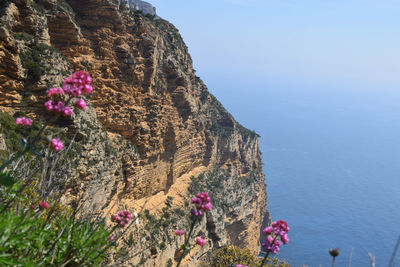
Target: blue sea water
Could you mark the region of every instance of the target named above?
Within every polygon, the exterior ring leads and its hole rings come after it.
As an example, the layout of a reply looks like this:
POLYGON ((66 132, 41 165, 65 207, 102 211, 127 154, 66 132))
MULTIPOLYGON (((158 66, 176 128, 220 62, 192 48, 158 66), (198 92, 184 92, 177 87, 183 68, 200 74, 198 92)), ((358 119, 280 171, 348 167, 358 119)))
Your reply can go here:
MULTIPOLYGON (((271 212, 273 220, 282 219, 286 220, 291 228, 289 235, 290 243, 282 248, 279 257, 286 259, 295 266, 303 265, 314 266, 331 266, 331 258, 327 249, 335 247, 340 248, 340 254, 336 261, 336 266, 348 266, 351 251, 353 248, 352 267, 361 267, 370 266, 368 251, 376 256, 376 266, 387 266, 400 233, 400 94, 393 91, 371 90, 339 90, 319 88, 315 89, 263 89, 254 91, 252 97, 238 99, 221 96, 225 105, 245 126, 255 129, 261 136, 260 142, 263 158, 268 194, 268 208, 271 212)), ((396 266, 400 266, 400 251, 396 258, 396 266)))
MULTIPOLYGON (((287 101, 269 104, 269 115, 264 125, 271 130, 264 132, 262 146, 269 196, 269 208, 274 219, 283 218, 291 224, 291 244, 282 249, 281 256, 296 265, 305 264, 312 266, 330 266, 330 258, 327 248, 338 247, 342 250, 337 260, 337 266, 348 266, 350 254, 353 247, 352 266, 369 266, 368 251, 376 255, 376 266, 387 266, 397 239, 400 234, 400 116, 400 106, 399 97, 395 94, 384 92, 322 92, 307 92, 309 99, 304 94, 290 97, 287 101)), ((400 266, 400 254, 396 263, 400 266)))

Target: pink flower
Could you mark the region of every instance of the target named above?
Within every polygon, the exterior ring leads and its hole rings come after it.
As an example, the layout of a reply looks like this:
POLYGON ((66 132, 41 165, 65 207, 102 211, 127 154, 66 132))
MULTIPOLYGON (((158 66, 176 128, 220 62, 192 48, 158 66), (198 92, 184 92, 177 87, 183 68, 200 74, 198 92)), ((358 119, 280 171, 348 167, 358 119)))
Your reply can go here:
POLYGON ((47 93, 48 95, 48 97, 52 97, 54 95, 60 95, 64 94, 64 90, 61 88, 50 88, 47 93))
POLYGON ((87 104, 86 104, 85 100, 79 98, 77 99, 75 104, 77 108, 82 109, 82 110, 86 108, 87 104))
POLYGON ((49 207, 48 203, 47 203, 44 201, 40 201, 39 204, 40 209, 46 209, 46 211, 49 207))
POLYGON ((240 264, 237 264, 236 267, 248 267, 248 266, 240 264))
POLYGON ((201 210, 197 210, 196 212, 196 210, 192 208, 191 211, 190 211, 193 216, 198 217, 202 215, 202 211, 201 210))
POLYGON ((281 239, 284 244, 287 244, 289 241, 288 235, 286 234, 282 236, 281 235, 281 239))
POLYGON ((93 89, 91 85, 92 79, 88 73, 84 71, 78 71, 74 73, 73 72, 72 77, 65 78, 64 83, 64 91, 68 94, 72 95, 73 96, 78 96, 82 94, 89 94, 91 93, 93 89))
POLYGON ((286 221, 282 220, 278 220, 278 221, 273 222, 272 226, 266 227, 263 231, 263 233, 267 235, 267 239, 265 243, 264 241, 262 244, 263 249, 267 251, 271 252, 274 254, 278 252, 282 243, 286 245, 289 241, 288 235, 287 234, 290 229, 286 221))
POLYGON ((112 235, 111 236, 110 235, 108 239, 111 243, 113 241, 115 237, 112 235))
POLYGON ((73 113, 74 115, 74 113, 71 107, 67 106, 66 105, 63 109, 63 111, 62 111, 64 116, 71 116, 73 113))
POLYGON ((51 143, 51 147, 56 151, 60 151, 62 150, 64 146, 62 142, 59 138, 56 138, 52 139, 51 143))
POLYGON ((123 217, 124 215, 126 219, 127 218, 129 221, 131 218, 131 213, 129 211, 125 210, 123 212, 122 210, 123 217))
POLYGON ((16 124, 22 126, 26 127, 30 127, 32 124, 32 120, 28 118, 24 117, 20 117, 16 119, 16 124))
POLYGON ((202 208, 204 211, 208 211, 211 210, 212 206, 212 205, 209 201, 208 203, 202 206, 202 208))
MULTIPOLYGON (((73 72, 72 77, 68 77, 64 79, 64 84, 63 88, 50 88, 47 93, 49 98, 55 95, 67 94, 76 97, 77 97, 83 94, 90 94, 93 89, 91 85, 92 79, 88 73, 84 71, 78 71, 74 73, 73 72)), ((64 103, 60 101, 56 104, 51 100, 50 100, 45 103, 46 109, 51 112, 55 111, 64 115, 65 116, 70 116, 74 114, 72 108, 64 105, 64 103)), ((80 109, 85 109, 87 105, 83 99, 77 99, 75 103, 76 107, 80 109)))
POLYGON ((175 234, 180 236, 185 234, 185 230, 181 230, 179 229, 175 231, 175 234))
POLYGON ((273 228, 279 231, 283 231, 287 233, 290 229, 288 226, 287 222, 283 220, 277 220, 279 221, 275 221, 272 225, 273 228))
MULTIPOLYGON (((70 116, 74 114, 73 109, 69 106, 65 106, 63 102, 61 101, 59 101, 56 105, 51 99, 44 104, 47 110, 51 112, 55 112, 60 113, 65 116, 70 116)), ((56 89, 58 88, 53 88, 56 89)))
POLYGON ((191 209, 191 214, 197 217, 201 216, 202 215, 202 211, 206 212, 210 210, 211 210, 212 206, 211 202, 211 198, 209 197, 208 193, 204 192, 200 193, 199 193, 194 197, 192 198, 191 202, 196 205, 197 210, 191 209))
POLYGON ((272 233, 273 229, 270 225, 269 227, 266 227, 263 231, 263 233, 267 235, 272 233))
POLYGON ((206 243, 205 240, 200 237, 197 237, 196 239, 196 243, 201 246, 203 247, 205 244, 206 243))
POLYGON ((65 82, 63 89, 65 92, 66 93, 68 94, 77 97, 75 96, 80 96, 82 94, 82 90, 78 87, 77 87, 73 84, 66 84, 65 82))
POLYGON ((63 102, 59 101, 56 105, 53 105, 53 110, 59 113, 63 112, 64 108, 65 107, 63 102))
POLYGON ((86 72, 82 70, 80 71, 78 71, 72 74, 72 79, 77 82, 75 83, 84 84, 82 85, 86 84, 90 85, 92 81, 91 77, 90 77, 89 73, 86 72))
POLYGON ((117 223, 122 227, 123 227, 128 224, 131 220, 131 213, 129 211, 125 210, 112 215, 111 218, 112 221, 117 223))
POLYGON ((122 221, 121 220, 120 216, 118 214, 114 214, 113 216, 112 214, 112 220, 118 222, 122 221))
POLYGON ((54 102, 51 100, 48 101, 44 104, 47 110, 50 112, 54 111, 54 102))
POLYGON ((91 93, 93 89, 91 85, 86 84, 86 85, 83 86, 83 93, 86 94, 86 95, 91 93))

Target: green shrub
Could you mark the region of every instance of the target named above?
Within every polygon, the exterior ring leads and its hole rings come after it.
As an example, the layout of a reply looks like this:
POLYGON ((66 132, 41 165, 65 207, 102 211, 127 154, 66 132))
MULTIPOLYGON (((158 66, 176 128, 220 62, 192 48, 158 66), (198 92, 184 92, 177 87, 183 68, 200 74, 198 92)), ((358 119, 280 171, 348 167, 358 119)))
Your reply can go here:
MULTIPOLYGON (((60 196, 65 192, 66 172, 69 166, 67 157, 63 157, 70 151, 68 146, 61 151, 53 146, 53 151, 49 146, 47 137, 56 135, 63 138, 62 130, 58 125, 63 124, 65 119, 54 116, 43 125, 36 122, 27 123, 23 126, 16 125, 16 117, 27 116, 22 112, 16 112, 14 116, 0 111, 0 130, 6 141, 6 155, 2 155, 0 169, 0 266, 87 266, 98 265, 105 262, 110 247, 114 245, 123 234, 118 224, 112 228, 106 226, 103 219, 90 213, 84 213, 82 207, 86 201, 82 199, 76 201, 76 208, 72 210, 60 202, 60 196)), ((45 45, 34 44, 25 59, 24 63, 37 63, 46 52, 53 49, 45 45)), ((64 135, 63 142, 70 142, 64 135)))
MULTIPOLYGON (((249 250, 233 246, 225 246, 215 251, 205 260, 201 264, 201 266, 226 267, 234 267, 239 264, 245 265, 251 267, 260 267, 261 260, 249 250)), ((290 265, 284 261, 282 261, 276 258, 269 258, 267 261, 266 267, 290 267, 290 265)))
POLYGON ((150 214, 149 210, 144 210, 144 214, 143 214, 142 218, 144 222, 144 228, 147 232, 151 233, 151 238, 156 242, 152 242, 155 246, 157 245, 160 250, 164 250, 166 248, 166 244, 171 244, 172 239, 169 235, 169 231, 173 230, 173 226, 178 222, 179 216, 178 214, 182 215, 183 211, 179 209, 173 210, 171 208, 173 198, 168 196, 165 202, 165 206, 162 211, 159 217, 154 215, 150 214))
POLYGON ((251 139, 259 138, 261 136, 255 132, 256 131, 250 130, 242 126, 241 124, 237 123, 237 128, 241 135, 242 135, 244 142, 248 142, 246 141, 250 138, 251 139))
POLYGON ((66 1, 62 0, 57 0, 57 6, 60 6, 64 8, 64 10, 65 10, 71 15, 75 14, 74 13, 73 9, 72 8, 66 1))
MULTIPOLYGON (((207 99, 209 94, 207 90, 202 88, 201 91, 200 97, 200 101, 203 103, 205 103, 207 99)), ((199 80, 201 79, 197 76, 195 76, 197 80, 198 78, 199 80)))
POLYGON ((33 37, 32 35, 25 32, 22 32, 15 34, 15 38, 19 40, 29 41, 34 39, 34 35, 33 37))
MULTIPOLYGON (((191 178, 191 182, 188 188, 189 195, 194 195, 198 192, 203 192, 207 191, 211 198, 213 205, 216 209, 220 209, 224 213, 226 213, 233 208, 232 203, 226 201, 226 197, 228 193, 229 187, 229 180, 233 180, 239 182, 243 180, 237 179, 232 179, 231 175, 223 170, 216 169, 200 174, 197 178, 193 177, 191 178)), ((238 189, 240 185, 236 184, 238 189)))
POLYGON ((155 19, 155 15, 147 14, 144 15, 144 16, 151 20, 154 20, 155 19))
POLYGON ((204 266, 224 267, 231 266, 235 266, 239 264, 250 266, 256 266, 258 260, 256 256, 252 254, 250 250, 246 249, 241 249, 237 247, 231 246, 226 246, 217 250, 210 256, 208 258, 205 262, 203 262, 204 266))
POLYGON ((31 2, 32 7, 39 13, 42 14, 44 14, 46 11, 45 7, 41 4, 38 3, 34 0, 32 1, 31 2))
POLYGON ((21 62, 24 69, 25 67, 27 76, 27 78, 32 81, 35 82, 39 81, 41 77, 44 73, 43 67, 41 67, 41 65, 40 54, 36 51, 25 51, 27 52, 22 52, 20 55, 21 62))
POLYGON ((111 234, 105 227, 103 223, 95 224, 88 221, 81 220, 72 214, 64 213, 52 214, 52 210, 42 210, 38 208, 20 208, 21 198, 14 199, 12 208, 7 208, 4 202, 0 205, 0 209, 3 210, 0 214, 0 266, 60 266, 65 263, 69 262, 69 266, 86 265, 94 265, 104 260, 107 255, 107 248, 109 244, 108 238, 111 234))
POLYGON ((41 77, 46 71, 43 65, 42 58, 45 57, 48 52, 53 52, 60 53, 58 49, 54 47, 39 43, 35 42, 30 49, 28 49, 20 54, 21 63, 23 67, 26 71, 28 81, 35 82, 39 81, 41 77))

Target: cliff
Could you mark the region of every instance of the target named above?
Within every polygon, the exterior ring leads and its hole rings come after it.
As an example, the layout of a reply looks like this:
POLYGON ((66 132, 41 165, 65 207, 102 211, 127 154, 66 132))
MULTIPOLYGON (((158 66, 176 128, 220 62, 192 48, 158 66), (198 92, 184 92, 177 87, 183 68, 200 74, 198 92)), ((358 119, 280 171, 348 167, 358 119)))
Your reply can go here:
POLYGON ((148 14, 152 16, 157 16, 156 12, 156 8, 154 7, 149 3, 144 1, 138 0, 121 0, 121 5, 127 5, 128 8, 134 10, 139 10, 143 12, 144 14, 148 14))
MULTIPOLYGON (((176 209, 183 208, 190 194, 205 189, 212 193, 215 209, 204 218, 199 229, 208 239, 208 243, 200 250, 194 250, 186 264, 191 267, 205 251, 230 243, 258 251, 260 230, 265 217, 267 222, 265 179, 263 174, 257 134, 242 127, 209 92, 200 78, 196 76, 188 50, 176 28, 165 20, 159 19, 153 20, 129 9, 114 0, 18 0, 4 1, 0 3, 0 109, 7 112, 22 111, 32 115, 39 112, 38 120, 46 117, 43 106, 46 89, 59 85, 72 70, 86 69, 90 73, 94 81, 89 110, 78 115, 60 125, 70 139, 75 139, 74 151, 79 154, 63 174, 66 187, 63 201, 72 203, 83 198, 88 210, 101 212, 106 215, 121 208, 140 211, 149 210, 151 214, 158 215, 168 196, 173 198, 172 207, 176 209)), ((162 266, 175 255, 174 244, 162 248, 156 247, 147 254, 132 257, 130 263, 148 266, 162 266)), ((126 251, 127 255, 138 249, 138 245, 132 245, 132 251, 126 251)), ((174 222, 177 226, 184 224, 179 219, 174 222)))

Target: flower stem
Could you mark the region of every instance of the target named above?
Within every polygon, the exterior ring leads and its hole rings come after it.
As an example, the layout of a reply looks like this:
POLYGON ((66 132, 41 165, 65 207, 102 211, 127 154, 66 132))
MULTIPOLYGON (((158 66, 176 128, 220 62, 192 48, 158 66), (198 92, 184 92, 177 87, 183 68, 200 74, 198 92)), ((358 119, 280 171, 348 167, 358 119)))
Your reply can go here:
POLYGON ((44 123, 44 124, 35 137, 33 138, 32 145, 35 146, 37 141, 38 141, 42 133, 43 133, 45 129, 50 123, 54 123, 59 117, 58 113, 57 115, 53 116, 53 118, 52 118, 44 123))
MULTIPOLYGON (((270 253, 270 250, 267 250, 267 252, 260 266, 261 267, 263 267, 270 253)), ((274 243, 276 240, 278 236, 275 236, 275 237, 272 242, 271 245, 274 244, 274 243)))
POLYGON ((193 231, 193 230, 198 218, 196 217, 194 217, 189 233, 185 241, 185 243, 182 247, 182 251, 183 250, 181 255, 176 266, 177 267, 179 267, 181 262, 185 255, 187 251, 187 246, 189 242, 191 235, 193 231))

